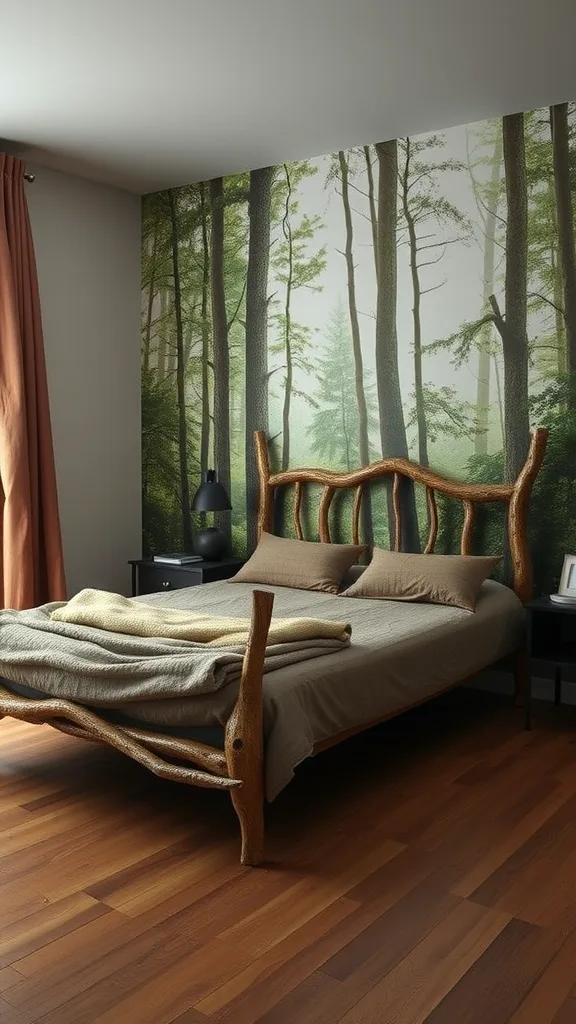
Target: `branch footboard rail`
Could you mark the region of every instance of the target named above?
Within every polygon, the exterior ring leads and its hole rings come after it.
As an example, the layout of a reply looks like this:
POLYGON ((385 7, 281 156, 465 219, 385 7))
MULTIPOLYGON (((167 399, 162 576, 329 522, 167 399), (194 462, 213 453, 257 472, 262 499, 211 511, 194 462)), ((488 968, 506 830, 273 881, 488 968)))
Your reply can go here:
POLYGON ((156 735, 145 730, 132 730, 109 722, 84 706, 68 700, 57 698, 32 698, 20 696, 0 686, 0 714, 33 724, 48 724, 65 733, 107 745, 130 757, 160 777, 208 788, 224 788, 229 789, 242 784, 239 780, 213 775, 203 771, 171 763, 156 755, 153 748, 160 746, 163 752, 192 761, 196 760, 194 748, 203 746, 192 741, 174 739, 173 737, 156 735), (130 734, 135 731, 137 738, 130 734))
POLYGON ((361 506, 366 485, 378 480, 392 478, 392 535, 396 552, 401 550, 403 529, 401 487, 403 479, 425 486, 428 515, 428 536, 424 549, 425 554, 433 554, 439 532, 436 494, 460 500, 464 506, 464 520, 460 544, 461 554, 471 554, 473 532, 478 504, 497 502, 507 506, 507 529, 512 568, 514 590, 522 600, 528 600, 532 593, 532 572, 527 529, 529 497, 545 453, 548 431, 544 428, 537 428, 532 432, 526 461, 515 481, 501 484, 466 483, 444 477, 423 466, 403 458, 386 458, 352 471, 343 473, 319 468, 301 468, 272 473, 269 460, 267 439, 264 432, 258 431, 254 434, 260 486, 258 531, 273 532, 274 495, 277 488, 295 486, 295 502, 294 519, 297 538, 303 539, 301 512, 304 484, 315 484, 323 487, 318 516, 318 534, 321 542, 330 543, 329 513, 333 499, 338 489, 355 489, 352 516, 352 541, 358 544, 361 506))
POLYGON ((242 864, 259 864, 263 858, 264 829, 263 822, 264 787, 263 748, 263 706, 262 683, 266 647, 274 599, 274 594, 255 590, 252 596, 252 610, 250 632, 243 660, 237 700, 226 726, 223 750, 195 740, 171 736, 143 728, 109 722, 95 711, 75 702, 58 697, 36 698, 16 694, 0 684, 0 718, 9 717, 34 724, 47 724, 59 731, 75 737, 104 744, 128 756, 161 778, 196 786, 229 791, 239 820, 242 839, 242 864))

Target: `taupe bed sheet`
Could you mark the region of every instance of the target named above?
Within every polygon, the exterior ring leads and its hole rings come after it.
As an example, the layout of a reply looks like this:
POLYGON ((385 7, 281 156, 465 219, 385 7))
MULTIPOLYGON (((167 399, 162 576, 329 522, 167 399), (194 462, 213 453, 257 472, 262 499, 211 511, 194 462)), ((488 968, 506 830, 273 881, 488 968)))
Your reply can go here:
POLYGON ((267 798, 272 800, 291 779, 296 766, 313 752, 314 744, 344 731, 394 713, 463 680, 515 650, 521 644, 526 622, 522 604, 512 591, 492 580, 483 585, 475 613, 436 605, 352 599, 276 588, 275 614, 313 614, 323 618, 342 618, 352 623, 352 644, 349 649, 323 658, 282 669, 265 678, 266 782, 267 798))
MULTIPOLYGON (((271 801, 288 784, 298 764, 312 754, 315 743, 415 704, 484 668, 520 646, 524 624, 523 606, 512 591, 493 581, 487 581, 482 588, 475 613, 435 605, 353 599, 280 587, 265 587, 275 594, 274 616, 308 616, 349 621, 352 625, 352 645, 349 649, 271 671, 264 678, 264 713, 266 744, 266 796, 271 801)), ((160 730, 163 726, 213 727, 223 724, 235 701, 237 683, 227 686, 226 700, 216 716, 209 695, 183 699, 159 699, 114 706, 116 710, 160 730)), ((225 616, 250 614, 253 584, 219 582, 166 594, 148 595, 141 600, 225 616)))

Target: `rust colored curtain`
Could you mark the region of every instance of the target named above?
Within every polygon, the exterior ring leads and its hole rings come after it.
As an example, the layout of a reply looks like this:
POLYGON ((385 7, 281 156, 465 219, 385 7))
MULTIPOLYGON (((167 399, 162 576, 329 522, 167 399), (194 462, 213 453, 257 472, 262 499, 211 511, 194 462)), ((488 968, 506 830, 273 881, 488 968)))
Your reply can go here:
POLYGON ((21 161, 0 153, 0 589, 0 606, 22 609, 48 601, 66 599, 65 582, 39 296, 35 259, 25 192, 24 167, 21 161))

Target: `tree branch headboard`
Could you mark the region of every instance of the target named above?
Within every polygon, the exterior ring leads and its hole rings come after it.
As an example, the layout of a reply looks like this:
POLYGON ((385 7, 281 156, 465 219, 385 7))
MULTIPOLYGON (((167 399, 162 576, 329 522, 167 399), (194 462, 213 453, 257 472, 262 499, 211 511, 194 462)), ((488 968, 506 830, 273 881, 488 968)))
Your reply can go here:
POLYGON ((360 514, 365 483, 393 477, 392 502, 394 525, 394 550, 401 550, 402 524, 401 495, 402 482, 407 479, 425 486, 429 523, 429 533, 424 553, 433 553, 438 533, 438 516, 436 493, 463 501, 464 519, 460 545, 461 554, 470 554, 477 505, 496 501, 507 506, 507 528, 513 577, 513 588, 523 602, 532 597, 533 579, 527 525, 530 494, 544 457, 548 433, 545 428, 537 428, 532 433, 527 459, 516 480, 509 484, 477 484, 457 482, 436 474, 429 469, 402 458, 390 458, 381 460, 347 473, 342 473, 316 468, 301 468, 272 473, 270 468, 267 437, 263 431, 254 434, 259 478, 258 532, 273 532, 274 494, 276 488, 294 485, 294 527, 297 538, 303 539, 301 512, 304 484, 323 484, 323 491, 319 509, 318 528, 321 542, 330 543, 329 512, 336 490, 355 488, 352 522, 353 543, 359 544, 360 514))

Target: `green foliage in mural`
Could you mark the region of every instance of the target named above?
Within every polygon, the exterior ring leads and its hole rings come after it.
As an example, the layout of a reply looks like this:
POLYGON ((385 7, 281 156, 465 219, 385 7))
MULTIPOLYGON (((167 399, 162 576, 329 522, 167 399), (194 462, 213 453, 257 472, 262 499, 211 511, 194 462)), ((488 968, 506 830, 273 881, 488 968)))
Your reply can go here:
MULTIPOLYGON (((525 458, 530 423, 550 427, 548 451, 533 499, 531 527, 537 589, 549 589, 557 578, 565 551, 576 550, 576 254, 575 250, 576 108, 571 103, 438 133, 360 147, 311 160, 302 160, 157 193, 143 199, 142 318, 142 422, 144 550, 187 547, 199 523, 188 506, 203 473, 214 467, 231 493, 233 512, 221 518, 235 552, 254 547, 257 489, 251 431, 265 430, 276 468, 309 463, 346 471, 385 455, 407 453, 418 462, 458 477, 490 483, 513 478, 525 458)), ((363 504, 362 537, 384 545, 388 539, 388 497, 381 487, 363 504)), ((474 538, 475 551, 504 551, 502 510, 489 508, 478 520, 474 538)), ((440 551, 457 550, 462 508, 448 500, 441 507, 440 551)), ((403 495, 415 546, 426 534, 426 504, 419 490, 403 495)), ((303 510, 310 538, 317 536, 318 492, 306 495, 303 510)), ((347 496, 332 517, 336 536, 350 510, 347 496)), ((278 514, 287 533, 291 530, 291 502, 279 501, 278 514)))
MULTIPOLYGON (((315 408, 311 429, 311 451, 320 459, 322 464, 335 469, 349 471, 360 466, 359 433, 359 418, 356 400, 354 374, 354 361, 349 326, 343 306, 339 302, 332 312, 327 326, 326 343, 317 357, 315 371, 318 381, 315 397, 315 408)), ((378 426, 375 387, 369 383, 365 387, 368 404, 368 428, 371 436, 376 437, 378 426)), ((377 459, 378 455, 375 443, 372 447, 372 457, 377 459)))

